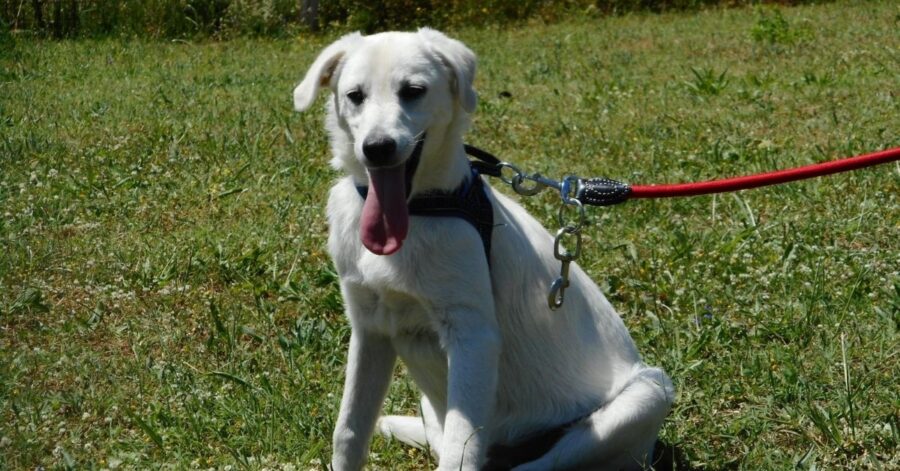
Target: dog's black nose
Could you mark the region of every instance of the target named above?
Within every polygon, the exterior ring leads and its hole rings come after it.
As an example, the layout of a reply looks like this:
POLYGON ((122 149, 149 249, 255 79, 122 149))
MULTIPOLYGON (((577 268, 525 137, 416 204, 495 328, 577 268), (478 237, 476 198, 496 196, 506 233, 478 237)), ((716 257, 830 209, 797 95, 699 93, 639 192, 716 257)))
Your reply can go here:
POLYGON ((385 166, 391 164, 397 148, 396 143, 391 137, 367 137, 363 143, 363 152, 367 160, 374 166, 385 166))

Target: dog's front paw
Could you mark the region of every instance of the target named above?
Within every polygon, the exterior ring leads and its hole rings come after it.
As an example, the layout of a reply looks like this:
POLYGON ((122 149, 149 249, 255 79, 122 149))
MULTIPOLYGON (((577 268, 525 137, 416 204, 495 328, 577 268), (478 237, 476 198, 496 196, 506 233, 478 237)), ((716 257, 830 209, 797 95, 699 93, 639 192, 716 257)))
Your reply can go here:
POLYGON ((392 434, 390 425, 389 420, 385 420, 385 417, 379 417, 376 423, 376 432, 383 437, 387 439, 392 438, 392 434))

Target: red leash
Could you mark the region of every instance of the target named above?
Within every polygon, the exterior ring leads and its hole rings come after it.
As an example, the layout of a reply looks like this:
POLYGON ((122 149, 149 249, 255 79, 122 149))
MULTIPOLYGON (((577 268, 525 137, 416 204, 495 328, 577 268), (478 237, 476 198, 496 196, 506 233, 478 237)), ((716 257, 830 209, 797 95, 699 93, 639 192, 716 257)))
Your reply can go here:
POLYGON ((688 196, 737 191, 833 174, 900 160, 900 147, 878 152, 832 161, 808 165, 802 167, 738 177, 694 183, 651 185, 632 185, 629 198, 659 198, 688 196))
POLYGON ((552 187, 560 190, 568 205, 574 190, 574 198, 583 204, 595 206, 607 206, 622 203, 633 198, 663 198, 701 195, 736 191, 789 182, 853 170, 900 160, 900 147, 863 155, 809 165, 801 167, 746 176, 692 183, 651 185, 632 185, 606 178, 592 178, 586 179, 570 176, 559 182, 536 174, 525 174, 515 166, 500 160, 491 154, 473 146, 465 145, 465 151, 477 160, 471 162, 472 168, 481 174, 498 177, 511 184, 517 193, 528 196, 536 194, 544 188, 552 187), (513 172, 512 178, 504 178, 501 174, 505 167, 513 172))
POLYGON ((560 228, 554 240, 554 257, 561 262, 560 276, 552 283, 548 296, 548 305, 552 311, 563 305, 565 291, 569 284, 569 264, 578 258, 582 244, 581 230, 586 220, 583 205, 606 206, 622 203, 632 198, 660 198, 688 196, 737 191, 838 173, 900 160, 900 147, 863 155, 789 169, 739 177, 693 183, 658 185, 631 185, 606 178, 583 179, 576 176, 568 176, 558 182, 536 173, 528 175, 512 164, 501 161, 491 154, 467 144, 464 151, 477 160, 470 162, 475 175, 482 174, 500 178, 518 193, 525 196, 535 195, 545 188, 551 187, 559 190, 562 200, 559 215, 560 228), (564 210, 569 205, 578 207, 577 219, 565 220, 564 210), (567 238, 565 244, 574 241, 575 251, 560 250, 563 238, 567 238), (513 173, 508 177, 503 176, 504 169, 513 173))

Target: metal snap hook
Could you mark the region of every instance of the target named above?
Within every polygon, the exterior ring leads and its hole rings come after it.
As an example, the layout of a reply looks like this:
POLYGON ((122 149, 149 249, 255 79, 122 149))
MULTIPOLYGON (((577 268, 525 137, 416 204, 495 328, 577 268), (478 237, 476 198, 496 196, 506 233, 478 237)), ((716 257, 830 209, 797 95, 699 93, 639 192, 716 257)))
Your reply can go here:
POLYGON ((569 275, 569 270, 570 260, 563 259, 561 265, 560 275, 552 284, 548 294, 548 304, 551 310, 556 310, 564 304, 565 290, 570 286, 569 275))
POLYGON ((548 294, 548 305, 550 309, 555 311, 563 305, 565 288, 568 286, 568 280, 564 281, 562 277, 558 277, 552 284, 548 294))
POLYGON ((537 178, 541 177, 538 173, 532 176, 518 174, 513 177, 512 188, 519 194, 525 196, 532 196, 537 194, 547 186, 537 178), (524 184, 525 180, 528 180, 532 182, 531 186, 524 184))

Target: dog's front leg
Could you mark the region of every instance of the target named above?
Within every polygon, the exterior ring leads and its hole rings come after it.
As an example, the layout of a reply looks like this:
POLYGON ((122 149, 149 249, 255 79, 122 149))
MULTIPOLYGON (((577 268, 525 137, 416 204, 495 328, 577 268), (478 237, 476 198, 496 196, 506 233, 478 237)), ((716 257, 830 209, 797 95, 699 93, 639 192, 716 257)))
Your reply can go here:
POLYGON ((498 373, 498 361, 501 345, 499 331, 491 311, 489 316, 468 309, 453 314, 451 318, 459 323, 450 323, 445 334, 448 363, 448 396, 443 438, 440 450, 440 471, 479 470, 485 456, 489 438, 489 428, 494 408, 498 373))
POLYGON ((396 358, 396 354, 389 338, 361 329, 354 328, 351 335, 346 376, 340 410, 333 436, 333 446, 332 469, 336 471, 359 470, 363 468, 366 460, 369 445, 391 377, 396 358))

